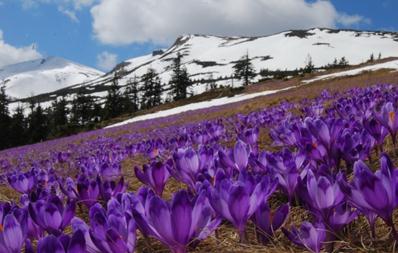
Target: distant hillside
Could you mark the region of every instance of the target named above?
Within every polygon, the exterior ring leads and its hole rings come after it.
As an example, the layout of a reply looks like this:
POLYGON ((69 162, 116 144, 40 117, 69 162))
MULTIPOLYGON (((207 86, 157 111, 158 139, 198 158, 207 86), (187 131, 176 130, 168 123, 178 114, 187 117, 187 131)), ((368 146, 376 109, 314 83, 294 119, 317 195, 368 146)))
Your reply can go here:
POLYGON ((49 57, 46 58, 20 63, 3 67, 0 71, 0 85, 5 85, 7 94, 14 99, 19 99, 41 94, 55 91, 75 84, 83 83, 96 78, 104 74, 103 72, 57 57, 49 57))
MULTIPOLYGON (((388 32, 322 29, 324 28, 316 28, 307 30, 294 30, 263 37, 223 37, 204 35, 187 35, 179 37, 170 48, 163 50, 156 50, 152 54, 130 59, 119 64, 111 71, 100 77, 89 81, 71 86, 52 92, 42 94, 36 97, 45 107, 52 100, 58 96, 65 96, 72 98, 78 91, 95 96, 98 102, 102 102, 117 71, 121 73, 118 85, 123 86, 135 76, 140 77, 150 68, 155 69, 160 75, 161 80, 164 84, 162 97, 164 101, 169 95, 169 88, 168 83, 171 76, 171 64, 179 52, 183 57, 182 62, 187 69, 192 79, 196 80, 195 84, 188 91, 193 94, 199 94, 205 92, 207 84, 199 80, 215 79, 218 84, 229 85, 236 87, 242 85, 237 80, 231 80, 234 63, 247 53, 258 72, 262 69, 277 70, 292 70, 304 67, 310 57, 315 67, 321 67, 331 63, 336 59, 343 57, 351 64, 359 64, 367 61, 372 53, 376 59, 379 55, 384 57, 398 57, 398 33, 388 32)), ((42 92, 34 92, 39 95, 42 92)), ((261 76, 257 76, 257 81, 261 76)))

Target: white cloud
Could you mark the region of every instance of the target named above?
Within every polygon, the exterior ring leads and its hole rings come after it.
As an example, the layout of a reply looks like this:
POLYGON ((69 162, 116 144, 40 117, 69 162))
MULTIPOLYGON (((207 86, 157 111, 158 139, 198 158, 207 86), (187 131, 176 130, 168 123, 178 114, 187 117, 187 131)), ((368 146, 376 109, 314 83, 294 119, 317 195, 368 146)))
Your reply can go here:
POLYGON ((24 47, 15 47, 5 42, 3 37, 3 33, 0 29, 0 68, 4 66, 21 62, 26 61, 33 60, 42 57, 42 56, 36 49, 36 45, 34 44, 24 47))
POLYGON ((113 54, 106 51, 103 52, 97 55, 97 66, 101 69, 106 71, 110 70, 115 67, 118 62, 118 58, 116 54, 113 54))
POLYGON ((181 34, 192 33, 223 35, 264 35, 290 29, 301 29, 315 27, 334 27, 339 23, 350 24, 363 21, 346 14, 342 17, 330 1, 318 0, 310 3, 303 0, 102 0, 92 7, 91 12, 93 19, 93 31, 96 38, 103 43, 117 45, 151 41, 160 44, 169 43, 181 34))
POLYGON ((349 15, 345 13, 340 13, 337 18, 337 22, 344 26, 351 26, 362 23, 369 24, 371 23, 371 20, 362 16, 358 15, 349 15))

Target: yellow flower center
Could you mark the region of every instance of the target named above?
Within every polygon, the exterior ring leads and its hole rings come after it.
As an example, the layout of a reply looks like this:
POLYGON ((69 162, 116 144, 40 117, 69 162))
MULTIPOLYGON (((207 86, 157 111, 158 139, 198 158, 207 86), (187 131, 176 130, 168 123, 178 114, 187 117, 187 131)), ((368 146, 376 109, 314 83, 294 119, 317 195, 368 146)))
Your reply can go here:
POLYGON ((0 233, 4 231, 4 228, 2 224, 0 224, 0 233))

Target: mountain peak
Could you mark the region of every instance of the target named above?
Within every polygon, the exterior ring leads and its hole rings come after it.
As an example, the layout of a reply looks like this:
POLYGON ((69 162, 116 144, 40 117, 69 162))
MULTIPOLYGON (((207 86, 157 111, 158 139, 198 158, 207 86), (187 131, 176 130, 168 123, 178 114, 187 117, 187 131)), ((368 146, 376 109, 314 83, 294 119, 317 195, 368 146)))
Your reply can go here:
POLYGON ((5 85, 6 93, 13 98, 25 98, 35 94, 40 94, 49 92, 70 86, 76 84, 82 83, 97 78, 104 73, 92 68, 78 64, 60 57, 50 56, 47 57, 6 66, 0 69, 0 85, 5 85))

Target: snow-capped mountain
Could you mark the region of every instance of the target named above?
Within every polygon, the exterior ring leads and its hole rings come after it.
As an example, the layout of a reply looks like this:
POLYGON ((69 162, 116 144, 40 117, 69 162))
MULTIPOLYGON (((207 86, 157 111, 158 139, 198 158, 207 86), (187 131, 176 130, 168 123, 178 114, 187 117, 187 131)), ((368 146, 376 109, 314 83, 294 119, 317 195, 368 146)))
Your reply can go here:
MULTIPOLYGON (((140 77, 151 68, 158 72, 164 88, 163 99, 167 98, 169 94, 168 83, 171 77, 173 60, 179 53, 183 56, 182 63, 187 69, 192 79, 197 80, 189 91, 194 94, 200 94, 206 90, 207 82, 200 82, 201 79, 208 80, 218 80, 218 84, 240 86, 241 83, 231 79, 233 72, 233 66, 243 55, 248 54, 257 72, 262 69, 277 70, 292 70, 304 67, 310 57, 315 67, 321 67, 331 63, 336 59, 343 57, 352 65, 366 62, 372 53, 376 59, 379 55, 384 58, 389 57, 398 57, 398 33, 390 32, 339 30, 319 28, 306 30, 294 30, 263 37, 225 37, 202 35, 187 35, 179 37, 172 46, 167 49, 155 51, 151 54, 127 60, 119 64, 111 71, 95 79, 40 96, 40 102, 50 101, 61 94, 71 97, 79 90, 97 97, 101 102, 106 95, 108 87, 111 83, 116 72, 119 72, 119 85, 124 87, 134 76, 140 77)), ((42 92, 36 90, 35 94, 42 92)))
POLYGON ((6 94, 14 99, 20 99, 32 96, 55 91, 75 84, 80 84, 99 77, 104 74, 104 73, 95 69, 85 66, 57 57, 46 57, 48 58, 39 59, 6 66, 0 69, 0 85, 5 85, 6 94))
MULTIPOLYGON (((167 84, 171 77, 171 67, 173 60, 179 52, 183 56, 182 61, 192 78, 198 80, 203 79, 228 77, 232 76, 234 63, 247 53, 251 59, 257 71, 262 69, 277 70, 293 70, 305 66, 310 56, 315 67, 324 66, 342 57, 346 58, 350 64, 358 64, 367 61, 372 53, 376 59, 380 54, 383 58, 387 57, 398 56, 398 33, 384 32, 367 32, 350 30, 316 29, 288 31, 265 37, 224 37, 201 35, 186 35, 178 38, 174 44, 166 50, 158 50, 151 54, 140 57, 130 59, 120 64, 112 71, 92 82, 87 83, 86 87, 92 89, 96 86, 109 83, 116 71, 123 69, 124 75, 118 84, 123 85, 134 76, 141 76, 147 72, 148 68, 153 68, 158 72, 163 83, 167 84)), ((205 91, 206 84, 195 84, 192 90, 195 94, 205 91)), ((236 80, 233 85, 241 85, 236 80)), ((229 80, 226 84, 232 84, 229 80)))

